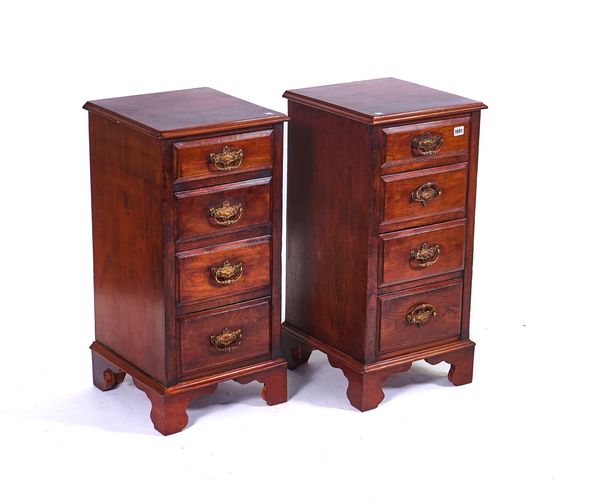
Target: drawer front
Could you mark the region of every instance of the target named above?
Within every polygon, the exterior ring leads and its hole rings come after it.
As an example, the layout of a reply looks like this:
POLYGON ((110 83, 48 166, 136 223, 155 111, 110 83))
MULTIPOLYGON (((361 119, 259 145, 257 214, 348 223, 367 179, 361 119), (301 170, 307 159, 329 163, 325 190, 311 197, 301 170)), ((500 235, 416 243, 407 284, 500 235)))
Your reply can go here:
POLYGON ((467 161, 468 157, 470 126, 470 117, 458 118, 396 127, 384 128, 383 132, 385 140, 385 161, 382 168, 384 174, 399 172, 420 168, 450 164, 467 161))
POLYGON ((271 167, 273 146, 272 129, 255 132, 208 138, 191 141, 173 143, 176 175, 176 182, 183 182, 191 180, 218 177, 234 173, 255 171, 271 167))
POLYGON ((179 318, 178 325, 180 348, 180 375, 186 375, 193 374, 206 369, 227 367, 242 361, 270 355, 270 303, 268 299, 257 302, 245 303, 207 311, 179 318))
POLYGON ((258 238, 238 241, 216 246, 176 253, 178 278, 177 299, 179 306, 211 299, 235 295, 269 286, 271 279, 271 236, 265 236, 258 238))
POLYGON ((460 270, 464 267, 465 238, 465 219, 456 221, 381 235, 382 253, 382 263, 380 281, 381 286, 416 280, 460 270))
POLYGON ((425 346, 438 341, 460 336, 461 320, 462 290, 462 281, 458 280, 430 286, 422 287, 379 297, 380 326, 379 353, 385 353, 394 352, 413 347, 425 346))
POLYGON ((417 221, 422 224, 447 220, 449 214, 460 213, 454 217, 464 217, 466 206, 467 164, 460 164, 438 168, 432 168, 424 170, 393 175, 383 176, 384 195, 383 224, 400 223, 406 223, 410 221, 417 221))
POLYGON ((257 225, 269 223, 271 219, 271 178, 262 178, 239 183, 223 185, 175 193, 177 210, 177 241, 182 242, 206 236, 226 233, 257 225))

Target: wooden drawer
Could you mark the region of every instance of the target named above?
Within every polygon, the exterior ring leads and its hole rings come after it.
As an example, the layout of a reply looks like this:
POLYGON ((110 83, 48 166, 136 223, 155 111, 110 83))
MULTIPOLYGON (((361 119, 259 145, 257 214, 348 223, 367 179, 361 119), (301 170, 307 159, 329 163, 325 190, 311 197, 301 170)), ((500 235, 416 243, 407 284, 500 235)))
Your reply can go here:
POLYGON ((465 238, 465 219, 456 221, 381 235, 382 255, 380 286, 384 286, 397 283, 411 281, 460 270, 464 267, 465 238))
POLYGON ((214 137, 191 141, 173 143, 176 183, 192 180, 216 177, 242 172, 249 172, 272 167, 272 152, 273 148, 272 129, 234 135, 214 137))
POLYGON ((418 225, 432 223, 455 218, 465 217, 467 177, 467 164, 458 164, 439 168, 433 168, 387 176, 383 177, 384 193, 383 225, 396 223, 418 225))
POLYGON ((384 174, 399 172, 420 168, 450 164, 467 161, 468 156, 470 129, 470 117, 465 117, 387 128, 383 129, 385 148, 384 162, 382 169, 384 174))
POLYGON ((462 291, 462 280, 455 280, 407 290, 379 297, 380 326, 379 347, 379 353, 390 353, 414 347, 426 346, 437 341, 446 340, 460 335, 461 321, 462 291))
POLYGON ((265 236, 257 238, 238 241, 225 244, 182 252, 176 253, 178 279, 177 284, 177 301, 179 306, 216 298, 235 295, 269 286, 271 278, 271 236, 265 236))
POLYGON ((270 300, 254 301, 193 314, 178 319, 178 329, 180 348, 180 375, 189 375, 211 368, 226 368, 240 362, 270 355, 270 300))
POLYGON ((271 177, 230 184, 210 187, 175 193, 177 210, 177 241, 181 242, 212 235, 222 234, 270 222, 271 216, 271 177))

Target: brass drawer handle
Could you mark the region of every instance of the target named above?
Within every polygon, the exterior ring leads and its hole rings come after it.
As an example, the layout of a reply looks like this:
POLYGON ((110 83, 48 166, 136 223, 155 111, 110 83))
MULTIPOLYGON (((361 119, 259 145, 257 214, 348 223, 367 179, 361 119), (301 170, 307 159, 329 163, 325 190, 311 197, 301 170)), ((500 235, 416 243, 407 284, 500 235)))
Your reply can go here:
POLYGON ((433 200, 438 197, 441 196, 442 192, 440 188, 436 183, 432 182, 428 182, 423 184, 413 192, 411 193, 411 197, 412 201, 416 202, 420 202, 425 207, 433 200))
POLYGON ((233 205, 228 201, 224 201, 218 208, 211 207, 209 210, 209 215, 214 221, 216 223, 223 226, 229 226, 239 221, 242 217, 243 209, 242 204, 237 204, 233 205))
POLYGON ((419 249, 413 249, 410 254, 411 259, 418 267, 422 268, 426 268, 436 263, 439 258, 441 248, 439 244, 434 245, 430 245, 427 243, 422 243, 419 249))
POLYGON ((243 271, 243 267, 242 263, 233 264, 226 260, 221 267, 215 267, 211 268, 211 273, 216 283, 220 285, 228 285, 232 284, 241 278, 243 271))
POLYGON ((229 328, 224 328, 220 334, 213 335, 209 338, 211 343, 218 351, 223 352, 230 352, 236 348, 241 345, 242 339, 242 329, 232 330, 227 329, 229 328))
POLYGON ((442 135, 429 132, 425 133, 414 137, 412 142, 413 152, 416 155, 426 156, 433 155, 439 152, 444 142, 442 135))
POLYGON ((219 171, 231 171, 237 169, 241 164, 243 160, 243 149, 232 150, 230 146, 227 145, 223 147, 222 152, 218 153, 210 153, 210 160, 219 171))
POLYGON ((411 324, 417 325, 417 327, 421 327, 421 325, 426 323, 433 318, 437 316, 437 311, 433 305, 429 304, 421 304, 412 309, 406 316, 406 320, 411 324))

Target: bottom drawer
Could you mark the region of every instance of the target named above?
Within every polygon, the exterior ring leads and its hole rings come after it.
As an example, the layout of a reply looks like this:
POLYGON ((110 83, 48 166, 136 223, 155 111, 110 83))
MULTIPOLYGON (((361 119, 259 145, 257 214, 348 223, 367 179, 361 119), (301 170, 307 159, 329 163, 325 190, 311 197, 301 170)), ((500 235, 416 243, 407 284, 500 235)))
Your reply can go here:
POLYGON ((263 299, 196 313, 178 318, 178 330, 180 346, 180 375, 188 375, 214 368, 228 368, 240 362, 270 355, 270 322, 271 304, 269 299, 263 299))
POLYGON ((461 323, 462 293, 462 280, 455 280, 407 290, 386 295, 379 297, 380 326, 379 345, 379 353, 395 352, 413 347, 420 347, 438 341, 460 336, 461 323))

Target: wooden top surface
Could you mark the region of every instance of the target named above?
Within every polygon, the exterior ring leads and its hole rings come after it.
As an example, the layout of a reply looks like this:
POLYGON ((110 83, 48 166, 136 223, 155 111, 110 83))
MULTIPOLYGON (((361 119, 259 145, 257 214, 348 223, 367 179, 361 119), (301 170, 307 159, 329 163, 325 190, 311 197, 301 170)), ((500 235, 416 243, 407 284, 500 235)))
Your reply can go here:
POLYGON ((158 138, 168 138, 240 128, 273 124, 287 120, 287 117, 283 114, 234 97, 210 88, 205 87, 191 89, 89 101, 83 107, 88 111, 123 123, 158 138))
POLYGON ((465 112, 487 108, 484 103, 394 78, 368 80, 285 91, 283 96, 289 100, 324 110, 369 124, 382 124, 444 114, 465 112))

